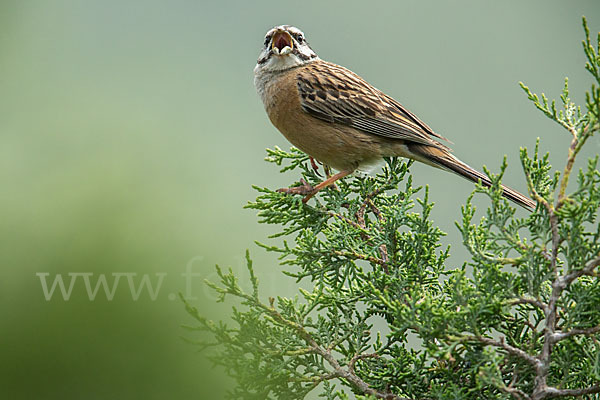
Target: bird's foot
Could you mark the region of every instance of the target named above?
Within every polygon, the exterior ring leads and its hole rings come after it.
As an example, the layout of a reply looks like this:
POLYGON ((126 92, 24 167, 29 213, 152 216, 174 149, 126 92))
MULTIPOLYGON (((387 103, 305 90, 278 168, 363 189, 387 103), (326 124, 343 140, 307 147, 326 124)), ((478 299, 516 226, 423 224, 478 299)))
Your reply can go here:
POLYGON ((305 196, 302 201, 305 203, 315 194, 318 190, 303 179, 301 177, 300 181, 301 185, 296 187, 284 188, 278 189, 277 192, 295 195, 296 194, 305 196))

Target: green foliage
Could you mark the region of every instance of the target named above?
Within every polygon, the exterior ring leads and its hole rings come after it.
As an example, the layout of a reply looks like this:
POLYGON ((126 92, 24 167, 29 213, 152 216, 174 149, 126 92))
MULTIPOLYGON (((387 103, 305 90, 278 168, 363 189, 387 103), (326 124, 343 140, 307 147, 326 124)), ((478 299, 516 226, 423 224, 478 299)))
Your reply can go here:
MULTIPOLYGON (((232 325, 205 320, 189 303, 187 309, 198 322, 196 329, 208 332, 211 339, 203 347, 214 347, 213 360, 225 368, 238 384, 230 392, 231 399, 301 399, 314 390, 324 399, 348 399, 351 392, 357 399, 538 399, 575 396, 597 396, 600 391, 600 227, 597 220, 600 201, 600 175, 597 157, 588 161, 587 168, 578 172, 574 190, 566 192, 577 154, 587 139, 599 130, 600 100, 600 41, 592 46, 584 19, 586 66, 596 81, 586 96, 586 113, 570 100, 567 79, 561 97, 562 109, 542 95, 541 99, 521 84, 535 106, 572 135, 566 165, 563 171, 553 172, 546 155, 521 149, 521 160, 530 193, 538 205, 533 213, 521 217, 501 195, 500 181, 507 163, 503 163, 498 176, 487 172, 493 183, 489 189, 479 185, 475 191, 489 196, 490 204, 484 217, 475 222, 475 209, 469 196, 457 226, 472 257, 460 268, 450 268, 445 263, 450 251, 439 244, 444 233, 428 219, 432 208, 426 188, 414 188, 408 170, 411 163, 389 158, 382 172, 372 177, 346 179, 315 197, 308 206, 300 198, 259 187, 260 196, 246 207, 257 210, 260 222, 279 226, 282 230, 273 237, 279 244, 258 244, 266 250, 278 253, 288 276, 304 284, 296 298, 263 298, 248 254, 247 263, 252 292, 243 291, 235 274, 217 269, 220 283, 208 283, 219 295, 219 302, 231 297, 241 300, 241 309, 233 308, 232 325)), ((268 150, 267 160, 315 185, 321 180, 305 154, 298 151, 268 150)))

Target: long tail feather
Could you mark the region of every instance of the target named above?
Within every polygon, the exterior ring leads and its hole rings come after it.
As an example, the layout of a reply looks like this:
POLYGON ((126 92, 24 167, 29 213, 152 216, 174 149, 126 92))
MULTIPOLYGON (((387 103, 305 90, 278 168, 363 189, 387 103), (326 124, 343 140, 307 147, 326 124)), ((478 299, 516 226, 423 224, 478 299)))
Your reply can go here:
MULTIPOLYGON (((416 155, 416 160, 424 161, 457 174, 471 181, 476 182, 481 181, 482 184, 489 187, 491 183, 490 179, 484 174, 472 168, 444 149, 437 148, 437 147, 418 144, 412 144, 408 146, 411 152, 416 155)), ((529 210, 533 210, 537 204, 533 200, 517 191, 502 184, 502 195, 511 201, 529 210)))

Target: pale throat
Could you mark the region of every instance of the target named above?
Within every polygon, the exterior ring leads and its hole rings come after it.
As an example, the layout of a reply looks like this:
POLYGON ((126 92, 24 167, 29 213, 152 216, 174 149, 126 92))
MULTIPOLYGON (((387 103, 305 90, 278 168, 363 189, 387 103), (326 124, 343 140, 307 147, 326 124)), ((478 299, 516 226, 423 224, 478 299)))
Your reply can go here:
POLYGON ((283 71, 306 64, 308 62, 302 60, 293 54, 289 54, 282 56, 276 55, 272 55, 264 65, 260 66, 257 65, 257 68, 261 69, 267 72, 283 71))
POLYGON ((254 84, 264 103, 264 96, 266 87, 273 78, 279 74, 315 61, 319 60, 319 58, 315 57, 309 60, 302 60, 294 55, 278 56, 275 55, 270 57, 266 63, 262 64, 257 64, 254 69, 254 84))

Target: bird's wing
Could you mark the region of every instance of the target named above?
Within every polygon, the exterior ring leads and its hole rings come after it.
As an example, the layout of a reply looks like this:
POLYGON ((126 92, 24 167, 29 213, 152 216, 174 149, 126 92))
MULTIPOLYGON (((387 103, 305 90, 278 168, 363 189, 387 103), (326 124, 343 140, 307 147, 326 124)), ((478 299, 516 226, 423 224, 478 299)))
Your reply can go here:
POLYGON ((323 61, 318 61, 298 70, 297 85, 303 110, 315 117, 328 122, 348 125, 365 132, 385 137, 405 140, 413 142, 443 147, 445 147, 434 139, 448 140, 436 133, 428 126, 396 101, 369 84, 357 75, 343 67, 323 61))

